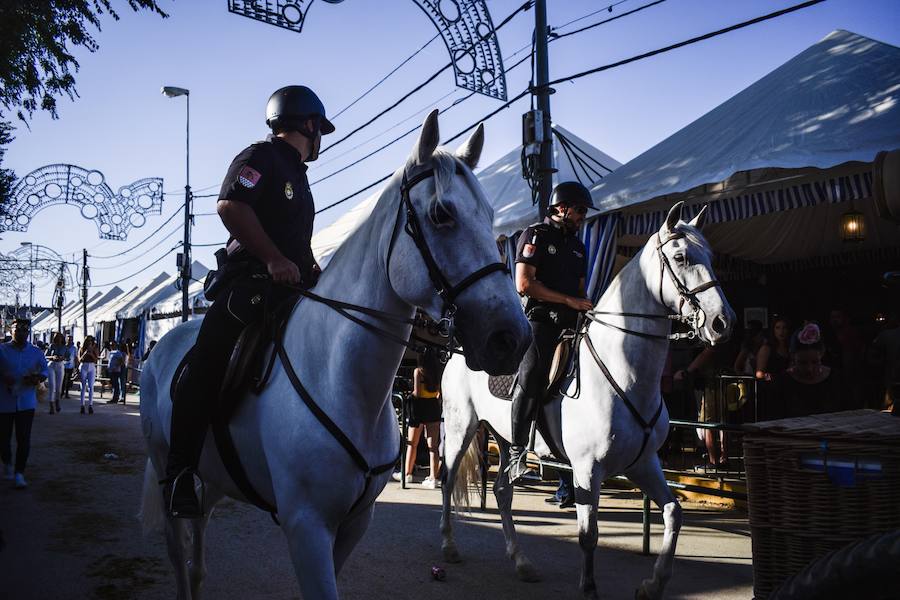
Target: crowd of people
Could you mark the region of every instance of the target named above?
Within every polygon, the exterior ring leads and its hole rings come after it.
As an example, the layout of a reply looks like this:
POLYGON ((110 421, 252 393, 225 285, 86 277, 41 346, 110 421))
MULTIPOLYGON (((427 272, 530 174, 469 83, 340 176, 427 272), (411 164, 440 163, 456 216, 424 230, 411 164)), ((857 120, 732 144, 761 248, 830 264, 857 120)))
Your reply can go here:
MULTIPOLYGON (((108 404, 125 403, 127 386, 136 369, 136 347, 129 338, 121 343, 110 341, 98 348, 94 337, 89 335, 81 342, 75 342, 71 335, 65 336, 59 332, 53 333, 50 343, 39 341, 31 342, 31 322, 27 319, 16 319, 13 325, 12 335, 6 337, 0 347, 0 458, 3 464, 4 479, 13 481, 15 487, 21 489, 28 486, 24 474, 30 449, 31 430, 40 392, 45 385, 50 414, 56 414, 62 411, 61 399, 69 399, 74 380, 80 383, 80 414, 93 415, 93 394, 98 375, 103 380, 109 380, 113 395, 108 404), (16 452, 13 458, 11 443, 15 432, 16 452)), ((146 360, 153 343, 141 359, 146 360)))
MULTIPOLYGON (((698 349, 673 347, 661 385, 672 418, 719 423, 735 423, 797 417, 823 413, 863 408, 891 410, 900 393, 900 319, 896 313, 884 317, 877 331, 867 332, 855 325, 843 309, 834 309, 821 321, 806 319, 797 323, 777 315, 767 331, 759 321, 750 321, 732 343, 721 347, 698 349)), ((726 435, 708 428, 700 433, 706 449, 707 467, 722 467, 728 464, 726 435)))

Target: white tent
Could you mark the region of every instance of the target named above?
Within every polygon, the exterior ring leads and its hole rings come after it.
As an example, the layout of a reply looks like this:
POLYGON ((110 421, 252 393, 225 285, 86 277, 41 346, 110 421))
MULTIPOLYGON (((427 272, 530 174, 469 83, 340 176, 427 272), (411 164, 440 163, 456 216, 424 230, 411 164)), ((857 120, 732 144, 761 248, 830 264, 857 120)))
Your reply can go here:
POLYGON ((878 218, 873 205, 873 161, 878 153, 900 147, 900 49, 850 32, 838 29, 741 92, 617 170, 592 188, 594 200, 604 213, 618 213, 619 245, 637 245, 660 226, 667 210, 675 201, 685 200, 691 215, 706 203, 710 208, 707 236, 717 252, 759 263, 774 263, 832 255, 845 250, 837 229, 841 215, 852 207, 866 214, 867 240, 855 246, 856 251, 878 249, 900 243, 896 227, 878 218))
MULTIPOLYGON (((517 147, 493 163, 478 172, 477 176, 494 211, 494 235, 511 235, 538 220, 538 209, 532 202, 532 193, 522 176, 521 147, 517 147)), ((554 125, 554 155, 557 172, 554 176, 555 182, 578 180, 589 186, 620 166, 620 163, 562 127, 554 125)), ((317 261, 324 267, 340 244, 370 215, 380 194, 380 189, 358 204, 329 226, 312 237, 312 249, 317 261)))

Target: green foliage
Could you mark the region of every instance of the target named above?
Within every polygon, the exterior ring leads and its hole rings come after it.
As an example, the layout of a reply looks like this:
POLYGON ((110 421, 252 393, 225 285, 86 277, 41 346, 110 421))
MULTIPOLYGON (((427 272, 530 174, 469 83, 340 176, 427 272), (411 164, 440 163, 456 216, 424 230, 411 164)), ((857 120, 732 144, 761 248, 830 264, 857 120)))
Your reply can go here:
MULTIPOLYGON (((115 20, 120 19, 109 0, 1 0, 0 5, 0 23, 3 29, 0 39, 0 165, 4 152, 2 147, 11 141, 12 124, 8 120, 8 113, 15 112, 17 118, 27 126, 28 119, 38 110, 45 110, 57 119, 57 98, 64 96, 74 100, 77 95, 74 74, 80 66, 69 50, 80 46, 94 53, 100 46, 92 34, 94 27, 99 32, 101 15, 107 14, 115 20)), ((126 0, 132 11, 149 10, 164 18, 168 16, 158 5, 156 0, 126 0)), ((8 200, 13 178, 11 171, 0 169, 0 204, 8 200)))

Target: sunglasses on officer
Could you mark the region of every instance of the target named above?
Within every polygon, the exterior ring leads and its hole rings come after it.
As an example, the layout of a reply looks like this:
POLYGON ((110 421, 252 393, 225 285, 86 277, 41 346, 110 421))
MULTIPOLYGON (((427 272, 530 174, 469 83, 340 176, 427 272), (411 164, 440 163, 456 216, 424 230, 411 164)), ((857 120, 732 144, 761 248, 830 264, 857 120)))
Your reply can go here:
POLYGON ((584 206, 579 205, 579 206, 570 207, 561 203, 554 206, 560 213, 564 213, 570 209, 576 214, 580 215, 584 215, 588 212, 588 208, 584 206))

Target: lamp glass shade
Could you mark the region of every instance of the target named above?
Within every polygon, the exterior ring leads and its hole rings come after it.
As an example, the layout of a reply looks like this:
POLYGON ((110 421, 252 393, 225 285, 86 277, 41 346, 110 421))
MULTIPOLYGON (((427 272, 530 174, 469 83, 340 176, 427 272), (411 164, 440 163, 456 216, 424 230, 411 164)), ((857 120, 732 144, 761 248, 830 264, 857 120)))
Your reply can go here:
POLYGON ((862 212, 851 210, 844 213, 841 218, 841 236, 843 242, 862 242, 865 238, 865 220, 862 212))

